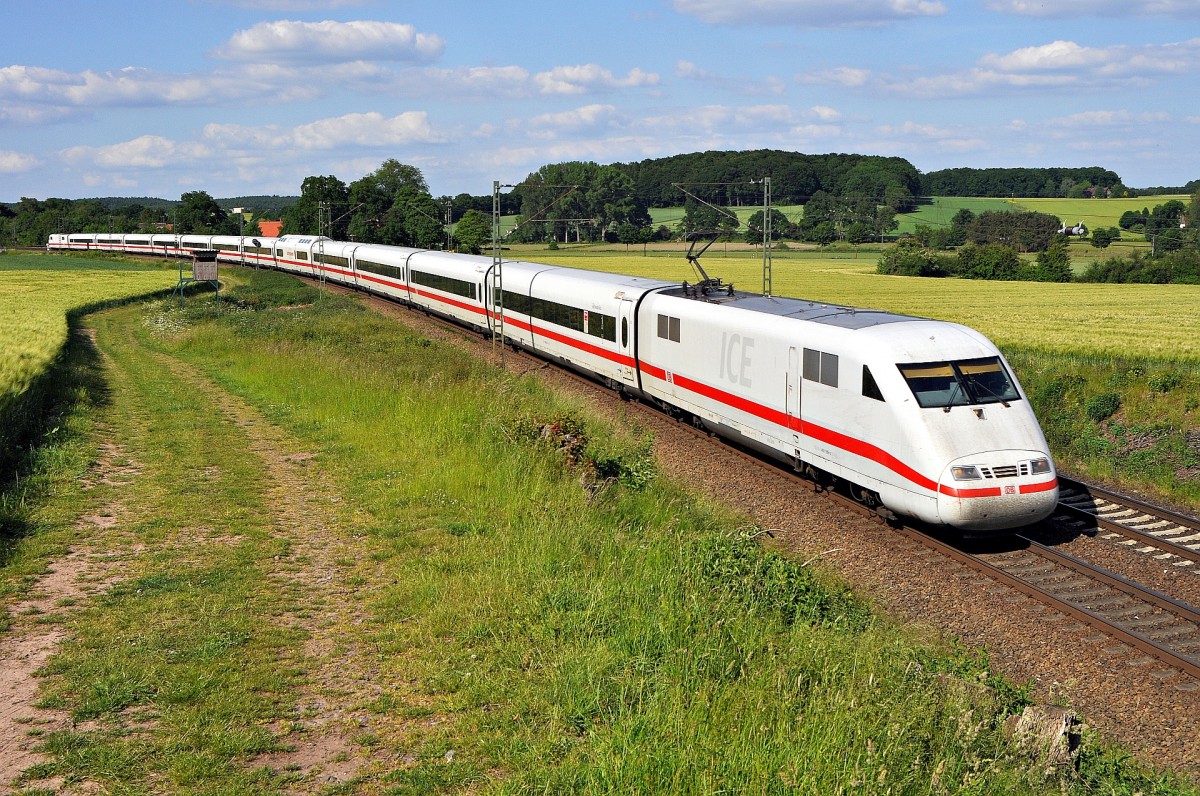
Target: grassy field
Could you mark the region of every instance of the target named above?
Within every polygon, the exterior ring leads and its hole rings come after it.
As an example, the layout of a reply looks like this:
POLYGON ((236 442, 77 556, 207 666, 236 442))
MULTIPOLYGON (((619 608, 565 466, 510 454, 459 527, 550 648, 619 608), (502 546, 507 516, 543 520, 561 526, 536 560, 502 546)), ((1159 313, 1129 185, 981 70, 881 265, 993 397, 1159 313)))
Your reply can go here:
MULTIPOLYGON (((1117 227, 1120 216, 1127 211, 1142 211, 1175 199, 1187 203, 1191 200, 1188 195, 1166 195, 1124 199, 1072 199, 935 197, 925 198, 914 212, 897 215, 898 228, 893 234, 912 234, 918 224, 938 228, 948 227, 955 214, 963 208, 977 214, 988 211, 1033 211, 1056 216, 1065 223, 1074 224, 1082 221, 1090 229, 1105 227, 1117 227)), ((684 207, 654 208, 650 212, 654 226, 665 225, 672 229, 683 219, 684 207)), ((777 209, 790 219, 797 220, 803 216, 803 206, 778 206, 777 209)), ((744 229, 747 218, 762 207, 726 208, 737 215, 744 229)), ((1127 237, 1141 239, 1140 235, 1125 233, 1127 237)))
POLYGON ((68 336, 67 315, 167 289, 177 280, 177 273, 158 267, 107 262, 60 255, 6 254, 0 257, 0 466, 8 466, 18 454, 25 428, 34 425, 49 385, 41 383, 51 364, 61 353, 68 336))
MULTIPOLYGON (((1193 311, 1200 301, 1200 286, 1157 285, 1055 284, 885 277, 875 274, 877 249, 863 249, 856 260, 850 251, 835 258, 816 252, 777 252, 773 257, 773 294, 853 306, 870 307, 966 324, 982 331, 999 345, 1086 355, 1161 358, 1192 364, 1200 363, 1200 314, 1193 311)), ((649 257, 528 248, 511 250, 510 255, 529 260, 664 279, 695 281, 696 277, 682 255, 649 257)), ((719 245, 701 260, 707 272, 752 292, 762 289, 761 255, 739 251, 724 257, 719 245)))
POLYGON ((995 198, 943 197, 932 197, 922 201, 915 212, 896 215, 899 226, 894 234, 914 233, 916 225, 924 225, 939 229, 949 227, 952 219, 960 209, 966 209, 977 215, 989 211, 1011 211, 1013 207, 1008 200, 995 198))
POLYGON ((1175 200, 1188 204, 1191 197, 1187 195, 1162 195, 1132 198, 1094 199, 1035 199, 1027 198, 1014 200, 1014 206, 1020 209, 1045 213, 1057 216, 1066 223, 1073 224, 1083 221, 1090 229, 1101 227, 1117 227, 1121 215, 1128 211, 1138 212, 1175 200))
POLYGON ((148 266, 140 267, 97 268, 97 262, 55 255, 11 255, 0 256, 0 396, 23 391, 32 378, 43 371, 65 343, 67 331, 66 317, 69 312, 85 307, 149 293, 169 287, 176 281, 176 272, 148 266))
POLYGON ((1023 703, 1023 692, 991 676, 985 656, 927 649, 893 628, 823 572, 765 552, 746 536, 744 523, 656 478, 642 436, 603 425, 530 379, 506 375, 341 298, 318 293, 276 273, 243 272, 224 313, 203 302, 120 307, 91 318, 105 364, 86 346, 74 347, 70 376, 80 389, 35 471, 5 505, 26 533, 11 543, 0 570, 0 597, 8 603, 29 589, 34 575, 70 547, 113 565, 92 598, 13 618, 13 633, 37 626, 59 626, 70 639, 46 669, 43 704, 73 719, 44 738, 48 760, 30 773, 29 785, 57 776, 87 792, 253 793, 851 793, 1180 794, 1194 791, 1168 777, 1143 772, 1089 737, 1077 779, 1047 780, 1005 739, 1002 720, 1023 703), (332 739, 343 742, 322 770, 287 752, 332 739), (98 449, 111 451, 127 476, 99 481, 98 449), (596 492, 580 478, 590 467, 612 474, 613 482, 596 492), (79 525, 83 513, 116 520, 79 525))

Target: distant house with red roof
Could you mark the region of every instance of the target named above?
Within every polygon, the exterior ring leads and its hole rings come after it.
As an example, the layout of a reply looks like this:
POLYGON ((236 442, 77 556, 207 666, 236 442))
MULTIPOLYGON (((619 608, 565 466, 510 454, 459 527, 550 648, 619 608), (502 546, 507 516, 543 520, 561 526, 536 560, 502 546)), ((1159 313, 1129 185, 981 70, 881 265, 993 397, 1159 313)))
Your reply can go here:
POLYGON ((258 223, 260 234, 267 237, 279 237, 283 225, 283 221, 266 221, 260 220, 258 223))

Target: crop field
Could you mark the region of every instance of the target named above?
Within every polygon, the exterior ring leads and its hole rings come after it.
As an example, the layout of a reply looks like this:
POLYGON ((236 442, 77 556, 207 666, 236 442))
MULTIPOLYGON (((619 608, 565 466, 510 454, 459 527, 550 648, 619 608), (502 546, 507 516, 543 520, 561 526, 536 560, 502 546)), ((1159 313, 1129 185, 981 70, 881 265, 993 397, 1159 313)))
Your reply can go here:
MULTIPOLYGON (((1098 199, 1031 198, 943 197, 924 198, 914 212, 897 215, 898 228, 891 234, 912 234, 919 224, 941 229, 947 227, 959 209, 966 209, 977 215, 989 211, 1011 212, 1020 211, 1038 212, 1056 216, 1065 223, 1073 224, 1081 221, 1090 229, 1118 226, 1119 217, 1127 211, 1138 211, 1176 200, 1188 203, 1191 198, 1186 195, 1165 195, 1130 198, 1098 199)), ((653 225, 674 228, 684 217, 684 207, 678 206, 667 208, 654 208, 650 210, 653 225)), ((738 216, 743 231, 750 215, 760 210, 760 206, 724 208, 738 216)), ((793 222, 803 217, 803 206, 781 206, 774 207, 793 222)))
POLYGON ((118 266, 106 269, 102 263, 63 256, 39 255, 7 255, 0 259, 0 400, 23 391, 30 381, 43 371, 61 348, 67 336, 67 314, 72 310, 163 290, 175 283, 178 273, 160 268, 118 266))
MULTIPOLYGON (((773 258, 772 281, 774 295, 886 310, 961 323, 977 328, 999 345, 1087 355, 1138 357, 1200 363, 1200 314, 1193 309, 1200 304, 1200 286, 1160 285, 1058 284, 888 277, 875 274, 876 254, 866 252, 858 259, 823 258, 812 253, 776 253, 773 258)), ((677 259, 631 255, 588 255, 532 250, 515 255, 542 262, 656 278, 694 282, 697 278, 681 254, 677 259)), ((706 256, 701 262, 710 275, 720 277, 742 289, 757 291, 762 287, 761 257, 747 253, 737 256, 706 256)))
POLYGON ((987 211, 1009 211, 1016 209, 1008 200, 995 198, 945 197, 933 197, 923 200, 915 212, 896 215, 896 219, 900 225, 895 234, 913 233, 917 225, 924 225, 936 228, 948 228, 953 217, 962 209, 966 209, 977 215, 987 211))
MULTIPOLYGON (((667 208, 651 208, 649 211, 654 228, 664 224, 669 228, 676 226, 684 218, 684 206, 667 208)), ((736 215, 741 225, 739 229, 744 231, 748 220, 753 214, 762 210, 761 204, 736 207, 727 207, 722 209, 736 215)), ((803 217, 803 205, 777 205, 772 208, 782 213, 790 220, 796 221, 803 217)))
POLYGON ((1128 211, 1139 211, 1161 205, 1173 200, 1182 201, 1185 205, 1191 200, 1189 195, 1162 195, 1130 198, 1101 199, 1046 199, 1032 198, 1016 199, 1014 205, 1016 209, 1045 213, 1057 216, 1064 222, 1072 224, 1082 221, 1091 229, 1117 226, 1120 216, 1128 211))

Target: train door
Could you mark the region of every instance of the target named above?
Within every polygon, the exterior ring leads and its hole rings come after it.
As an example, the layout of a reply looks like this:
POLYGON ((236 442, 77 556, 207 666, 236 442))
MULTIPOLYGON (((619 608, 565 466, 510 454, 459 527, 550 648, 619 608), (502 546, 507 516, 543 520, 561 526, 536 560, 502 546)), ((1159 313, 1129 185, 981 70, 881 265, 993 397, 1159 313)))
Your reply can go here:
POLYGON ((636 374, 634 364, 634 300, 624 298, 620 301, 617 335, 618 351, 622 354, 618 367, 618 371, 623 381, 631 385, 636 384, 636 374))
POLYGON ((494 336, 498 331, 501 325, 499 314, 501 308, 497 306, 498 290, 496 283, 494 266, 487 268, 483 279, 485 312, 489 330, 494 336))
POLYGON ((791 433, 791 443, 798 460, 800 455, 800 423, 802 378, 800 348, 790 346, 789 350, 786 395, 786 411, 788 426, 791 433))

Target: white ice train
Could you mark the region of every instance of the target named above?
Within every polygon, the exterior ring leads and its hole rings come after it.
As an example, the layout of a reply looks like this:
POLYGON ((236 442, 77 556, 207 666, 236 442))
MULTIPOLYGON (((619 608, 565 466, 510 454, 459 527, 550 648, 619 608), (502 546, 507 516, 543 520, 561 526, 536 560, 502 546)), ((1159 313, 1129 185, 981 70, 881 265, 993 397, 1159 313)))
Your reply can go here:
MULTIPOLYGON (((728 290, 704 290, 692 285, 506 259, 502 267, 503 326, 509 342, 589 374, 627 395, 654 402, 711 430, 801 469, 818 471, 849 482, 858 499, 885 510, 968 533, 995 532, 1034 523, 1050 515, 1058 500, 1057 476, 1045 439, 1028 401, 1005 358, 985 336, 962 325, 883 312, 728 290)), ((497 322, 492 258, 290 235, 278 238, 196 235, 100 234, 54 234, 48 248, 174 255, 215 248, 219 262, 267 266, 388 296, 486 332, 497 322)))

